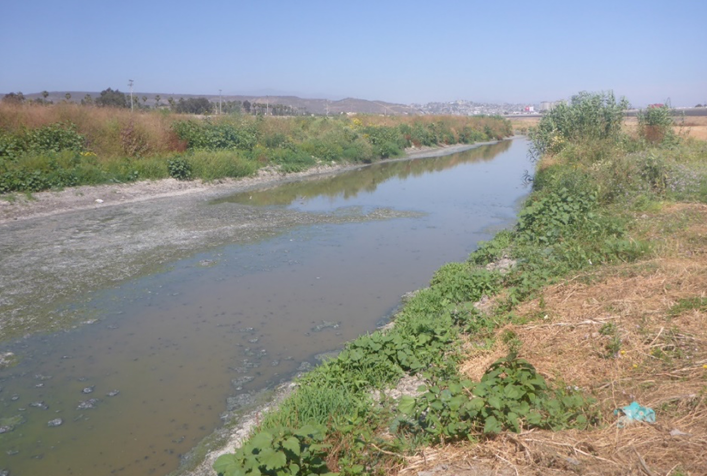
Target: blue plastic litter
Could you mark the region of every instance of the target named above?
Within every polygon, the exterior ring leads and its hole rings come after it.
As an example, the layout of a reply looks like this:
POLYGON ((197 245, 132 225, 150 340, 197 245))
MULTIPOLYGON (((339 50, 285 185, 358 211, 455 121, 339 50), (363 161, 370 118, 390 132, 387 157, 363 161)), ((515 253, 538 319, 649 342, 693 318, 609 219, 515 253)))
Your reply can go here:
POLYGON ((614 411, 614 415, 618 415, 621 411, 623 414, 617 424, 620 429, 627 425, 637 421, 641 421, 649 423, 656 423, 655 414, 654 410, 648 407, 641 406, 638 402, 634 401, 629 405, 614 411))

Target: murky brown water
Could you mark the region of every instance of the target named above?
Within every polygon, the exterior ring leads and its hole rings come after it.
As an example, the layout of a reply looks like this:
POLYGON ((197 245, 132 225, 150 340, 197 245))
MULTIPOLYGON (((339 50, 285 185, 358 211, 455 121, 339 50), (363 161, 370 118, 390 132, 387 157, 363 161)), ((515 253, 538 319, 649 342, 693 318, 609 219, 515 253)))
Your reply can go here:
POLYGON ((229 202, 343 213, 387 207, 415 212, 410 218, 336 225, 316 225, 289 230, 277 238, 251 245, 222 247, 176 263, 165 272, 96 293, 85 307, 86 317, 97 321, 73 331, 26 339, 6 346, 22 359, 18 366, 0 371, 0 425, 13 429, 0 435, 0 470, 9 470, 11 475, 130 475, 165 474, 177 468, 181 457, 219 425, 229 397, 247 395, 291 377, 306 362, 315 363, 314 355, 337 349, 345 342, 373 329, 398 304, 401 294, 426 285, 434 271, 445 262, 464 259, 479 239, 488 239, 494 228, 505 226, 513 221, 518 202, 527 192, 521 177, 528 166, 526 141, 518 139, 445 157, 380 164, 339 176, 288 185, 272 190, 225 198, 219 206, 229 202), (81 401, 97 398, 94 408, 78 410, 81 401), (61 417, 62 425, 50 428, 47 422, 61 417))

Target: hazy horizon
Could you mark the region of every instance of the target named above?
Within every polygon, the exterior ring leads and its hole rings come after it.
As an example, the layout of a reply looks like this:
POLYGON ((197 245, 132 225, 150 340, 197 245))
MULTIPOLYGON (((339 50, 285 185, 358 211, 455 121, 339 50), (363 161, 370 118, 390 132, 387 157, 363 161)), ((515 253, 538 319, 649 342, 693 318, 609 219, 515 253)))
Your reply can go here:
POLYGON ((349 97, 406 104, 463 100, 491 103, 538 103, 545 100, 566 99, 580 91, 612 91, 639 107, 669 99, 675 107, 707 102, 707 65, 701 59, 707 40, 707 2, 624 1, 512 3, 502 9, 487 3, 444 0, 430 4, 419 2, 360 2, 345 4, 317 1, 282 3, 274 0, 242 3, 208 1, 195 8, 193 2, 124 2, 117 6, 77 0, 58 3, 45 0, 27 2, 10 0, 0 21, 0 40, 5 46, 0 92, 100 91, 109 87, 127 92, 129 79, 134 80, 134 91, 189 95, 260 95, 291 95, 306 98, 335 100, 349 97))

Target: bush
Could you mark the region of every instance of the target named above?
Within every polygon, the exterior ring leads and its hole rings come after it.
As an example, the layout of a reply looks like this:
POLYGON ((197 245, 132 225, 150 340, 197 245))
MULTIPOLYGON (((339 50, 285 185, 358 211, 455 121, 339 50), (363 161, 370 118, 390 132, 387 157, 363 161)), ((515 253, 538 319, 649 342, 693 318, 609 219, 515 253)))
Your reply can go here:
POLYGON ((274 476, 285 476, 319 474, 331 474, 325 462, 327 446, 323 444, 325 433, 323 427, 315 426, 307 426, 300 428, 279 428, 274 431, 262 431, 251 438, 233 454, 221 455, 213 465, 219 476, 269 475, 274 476))
POLYGON ((180 139, 186 142, 189 149, 198 150, 225 150, 229 149, 252 150, 257 143, 257 130, 250 124, 245 122, 240 123, 207 120, 203 121, 188 120, 175 122, 172 127, 174 131, 180 139))
POLYGON ((644 110, 639 111, 637 115, 639 126, 639 133, 643 139, 651 143, 659 143, 669 139, 674 139, 675 135, 673 130, 674 122, 672 115, 672 111, 669 105, 653 105, 644 110))
POLYGON ((577 95, 573 96, 569 105, 565 104, 559 105, 543 116, 538 126, 530 131, 529 136, 532 142, 532 155, 537 159, 548 153, 553 154, 559 152, 569 142, 584 142, 608 140, 617 140, 621 135, 621 128, 625 111, 628 107, 628 101, 624 98, 617 102, 612 92, 598 93, 581 92, 577 95))
POLYGON ((174 178, 180 180, 187 180, 191 179, 192 175, 192 166, 186 158, 176 158, 168 161, 168 167, 169 175, 174 178))

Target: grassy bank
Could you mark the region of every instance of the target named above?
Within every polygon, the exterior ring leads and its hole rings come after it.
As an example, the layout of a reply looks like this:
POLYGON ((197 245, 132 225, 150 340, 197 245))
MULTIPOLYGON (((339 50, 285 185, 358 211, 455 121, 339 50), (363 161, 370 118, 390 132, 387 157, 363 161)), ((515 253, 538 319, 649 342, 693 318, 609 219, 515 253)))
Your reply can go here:
POLYGON ((250 439, 234 454, 222 456, 214 466, 220 474, 406 474, 448 463, 479 472, 505 468, 512 474, 703 474, 707 444, 707 335, 705 328, 707 276, 707 144, 677 137, 663 117, 644 117, 641 129, 631 137, 623 129, 623 103, 606 94, 584 94, 546 116, 531 134, 537 166, 534 188, 514 227, 479 247, 466 262, 447 264, 435 273, 429 287, 414 294, 397 315, 392 328, 357 338, 338 356, 301 378, 299 389, 276 410, 265 415, 250 439), (635 400, 656 410, 658 424, 620 424, 614 411, 635 400))
POLYGON ((406 148, 450 144, 466 144, 503 138, 512 134, 510 123, 502 118, 428 117, 381 117, 377 116, 335 117, 284 117, 231 115, 207 118, 153 111, 131 112, 127 110, 70 104, 42 105, 31 104, 23 105, 2 103, 0 107, 0 193, 17 192, 32 192, 54 188, 164 178, 216 180, 221 178, 249 176, 262 167, 272 167, 284 173, 301 171, 323 162, 360 163, 401 156, 406 148))

